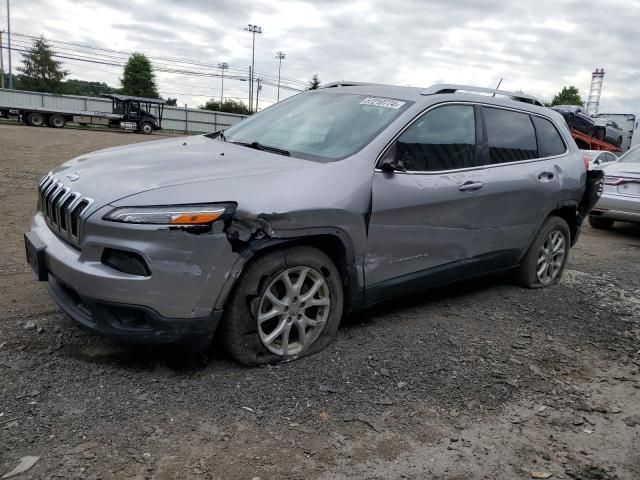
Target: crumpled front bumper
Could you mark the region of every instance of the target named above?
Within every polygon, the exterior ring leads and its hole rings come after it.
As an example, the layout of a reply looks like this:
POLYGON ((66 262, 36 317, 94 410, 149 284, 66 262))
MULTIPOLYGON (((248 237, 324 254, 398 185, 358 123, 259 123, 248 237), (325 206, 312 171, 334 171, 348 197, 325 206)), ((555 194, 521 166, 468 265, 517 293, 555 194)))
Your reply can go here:
POLYGON ((184 319, 174 319, 163 317, 153 310, 146 307, 104 302, 80 296, 75 290, 59 281, 51 272, 47 281, 48 291, 59 307, 79 324, 88 329, 117 340, 134 343, 171 343, 179 341, 210 342, 222 316, 222 310, 214 310, 208 317, 184 319))
POLYGON ((86 225, 82 249, 69 244, 52 232, 42 214, 38 213, 33 220, 28 237, 44 249, 44 275, 39 275, 40 279, 47 281, 49 293, 64 311, 85 327, 100 333, 128 341, 151 343, 167 343, 191 336, 206 338, 212 336, 222 315, 221 309, 214 309, 215 302, 228 279, 225 275, 226 262, 234 262, 235 256, 229 255, 230 247, 224 233, 213 231, 207 234, 195 235, 180 231, 162 231, 146 226, 129 228, 119 224, 107 224, 98 218, 92 225, 86 225), (138 253, 150 266, 151 276, 142 276, 121 272, 101 262, 101 255, 105 248, 119 249, 138 253))

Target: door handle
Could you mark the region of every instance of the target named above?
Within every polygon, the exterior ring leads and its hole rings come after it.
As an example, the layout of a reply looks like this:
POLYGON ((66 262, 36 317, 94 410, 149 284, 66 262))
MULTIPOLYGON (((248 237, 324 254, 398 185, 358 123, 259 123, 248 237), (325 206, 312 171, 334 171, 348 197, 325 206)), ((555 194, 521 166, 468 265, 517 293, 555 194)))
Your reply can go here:
POLYGON ((478 190, 484 187, 484 183, 480 182, 467 181, 457 188, 461 191, 473 191, 478 190))
POLYGON ((538 179, 543 182, 547 182, 552 180, 554 177, 554 173, 545 171, 546 172, 543 172, 538 175, 538 179))

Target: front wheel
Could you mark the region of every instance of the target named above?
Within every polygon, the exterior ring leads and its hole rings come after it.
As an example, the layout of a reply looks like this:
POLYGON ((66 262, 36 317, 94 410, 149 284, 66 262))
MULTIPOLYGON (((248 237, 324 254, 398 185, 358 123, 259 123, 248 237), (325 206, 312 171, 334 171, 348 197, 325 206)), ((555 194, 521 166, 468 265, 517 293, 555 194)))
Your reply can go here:
POLYGON ((254 260, 246 268, 226 305, 222 329, 222 339, 228 351, 234 359, 246 365, 257 365, 289 360, 316 353, 326 346, 335 335, 342 315, 343 305, 343 292, 340 274, 331 259, 321 251, 313 247, 299 246, 271 252, 254 260))
POLYGON ((153 125, 148 122, 144 122, 140 125, 139 129, 139 133, 146 134, 148 135, 153 133, 153 125))
POLYGON ((556 284, 562 276, 568 259, 570 243, 570 233, 569 228, 565 220, 556 216, 551 216, 544 223, 532 243, 521 263, 516 274, 516 279, 519 284, 528 288, 541 288, 556 284))

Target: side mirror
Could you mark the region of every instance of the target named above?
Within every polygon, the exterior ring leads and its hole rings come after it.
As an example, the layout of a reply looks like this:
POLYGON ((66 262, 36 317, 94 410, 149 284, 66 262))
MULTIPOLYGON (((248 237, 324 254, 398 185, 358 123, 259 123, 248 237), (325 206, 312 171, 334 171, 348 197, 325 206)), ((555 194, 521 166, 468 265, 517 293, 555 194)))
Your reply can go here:
POLYGON ((382 160, 380 164, 380 168, 383 172, 391 174, 397 171, 406 171, 405 164, 403 158, 399 158, 397 147, 395 146, 390 149, 382 160))

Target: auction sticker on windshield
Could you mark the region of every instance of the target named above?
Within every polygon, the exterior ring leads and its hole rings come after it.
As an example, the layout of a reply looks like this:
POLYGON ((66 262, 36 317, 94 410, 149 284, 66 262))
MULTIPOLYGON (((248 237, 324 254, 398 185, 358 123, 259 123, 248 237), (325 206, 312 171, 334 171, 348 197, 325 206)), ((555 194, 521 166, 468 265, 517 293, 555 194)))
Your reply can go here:
POLYGON ((368 105, 382 107, 387 108, 398 109, 403 106, 406 102, 391 99, 372 97, 367 97, 359 103, 363 105, 368 105))

